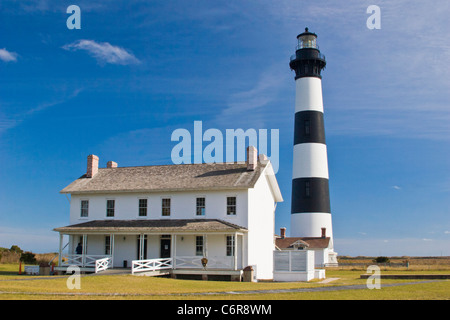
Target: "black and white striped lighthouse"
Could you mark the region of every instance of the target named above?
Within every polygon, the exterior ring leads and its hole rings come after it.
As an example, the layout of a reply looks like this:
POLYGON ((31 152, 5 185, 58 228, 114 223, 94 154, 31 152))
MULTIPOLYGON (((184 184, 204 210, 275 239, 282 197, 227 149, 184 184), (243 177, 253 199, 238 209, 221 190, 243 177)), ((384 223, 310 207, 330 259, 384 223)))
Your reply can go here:
POLYGON ((333 242, 329 190, 329 182, 327 152, 325 137, 321 73, 326 64, 325 57, 321 53, 317 44, 317 35, 309 32, 307 27, 304 32, 297 36, 298 42, 296 53, 291 57, 290 68, 295 71, 296 92, 295 103, 295 118, 292 191, 291 216, 291 237, 331 237, 331 246, 333 242))

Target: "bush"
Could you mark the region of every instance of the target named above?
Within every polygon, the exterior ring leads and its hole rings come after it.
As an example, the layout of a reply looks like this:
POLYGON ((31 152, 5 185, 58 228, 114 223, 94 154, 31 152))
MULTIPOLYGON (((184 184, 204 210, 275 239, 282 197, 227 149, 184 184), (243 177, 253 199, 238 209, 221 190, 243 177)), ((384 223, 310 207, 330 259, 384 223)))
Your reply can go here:
POLYGON ((23 263, 28 264, 36 264, 37 260, 36 262, 35 254, 34 254, 31 252, 23 252, 20 259, 23 263))
POLYGON ((378 263, 390 263, 390 259, 388 257, 380 256, 378 257, 376 257, 373 261, 373 262, 378 263))
POLYGON ((19 254, 19 255, 23 253, 23 251, 24 250, 20 249, 20 247, 16 245, 12 245, 10 249, 9 250, 10 252, 14 252, 19 254))

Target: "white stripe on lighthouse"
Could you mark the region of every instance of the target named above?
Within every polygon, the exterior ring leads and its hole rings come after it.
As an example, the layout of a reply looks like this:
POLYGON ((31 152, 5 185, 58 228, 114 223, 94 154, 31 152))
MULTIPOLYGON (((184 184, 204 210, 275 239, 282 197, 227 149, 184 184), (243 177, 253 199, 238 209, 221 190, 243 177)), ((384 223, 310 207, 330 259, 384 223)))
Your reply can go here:
POLYGON ((310 110, 323 112, 322 84, 320 78, 312 77, 304 77, 296 80, 296 87, 295 108, 295 112, 310 110))
POLYGON ((293 157, 294 161, 293 172, 293 179, 300 178, 307 178, 311 177, 324 178, 329 179, 328 167, 327 154, 327 148, 325 144, 319 143, 302 143, 300 144, 294 145, 294 150, 293 157))

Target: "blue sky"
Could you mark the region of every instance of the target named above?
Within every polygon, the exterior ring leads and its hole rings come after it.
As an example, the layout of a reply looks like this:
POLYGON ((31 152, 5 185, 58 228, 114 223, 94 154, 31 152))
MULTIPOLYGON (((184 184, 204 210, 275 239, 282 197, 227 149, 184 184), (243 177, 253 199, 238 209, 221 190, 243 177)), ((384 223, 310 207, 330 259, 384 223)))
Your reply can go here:
POLYGON ((13 243, 33 252, 57 251, 59 237, 51 229, 68 224, 69 202, 59 191, 85 172, 87 154, 99 155, 101 167, 112 159, 121 166, 169 164, 171 151, 176 143, 170 141, 171 134, 177 127, 192 130, 194 121, 203 121, 203 129, 216 128, 225 133, 226 129, 280 129, 280 167, 277 176, 285 201, 277 206, 276 229, 287 226, 289 235, 295 86, 294 75, 289 69, 289 57, 295 52, 296 36, 307 27, 318 35, 318 44, 328 60, 323 76, 323 89, 330 178, 330 192, 336 252, 343 255, 450 255, 450 64, 449 1, 434 1, 433 5, 419 1, 294 1, 15 1, 1 0, 0 9, 0 247, 10 247, 13 243), (68 30, 66 8, 73 3, 81 7, 81 30, 68 30), (374 4, 381 8, 381 30, 368 30, 366 7, 374 4))

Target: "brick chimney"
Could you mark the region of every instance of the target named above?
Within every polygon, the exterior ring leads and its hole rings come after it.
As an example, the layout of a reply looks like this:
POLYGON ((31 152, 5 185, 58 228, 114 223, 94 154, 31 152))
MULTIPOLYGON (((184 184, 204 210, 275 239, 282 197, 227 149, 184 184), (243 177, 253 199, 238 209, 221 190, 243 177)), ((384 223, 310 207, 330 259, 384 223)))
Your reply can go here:
POLYGON ((118 164, 116 162, 112 161, 108 161, 107 164, 107 168, 117 168, 118 166, 118 164))
POLYGON ((280 228, 280 233, 281 239, 284 239, 286 236, 286 229, 287 228, 284 227, 280 228))
POLYGON ((326 228, 321 228, 321 237, 324 238, 326 237, 326 228))
POLYGON ((98 171, 98 167, 99 157, 95 155, 89 155, 87 158, 87 168, 86 177, 88 178, 92 178, 98 171))
POLYGON ((256 169, 258 160, 258 153, 257 149, 253 146, 249 146, 247 149, 247 160, 246 162, 248 171, 253 171, 256 169))

